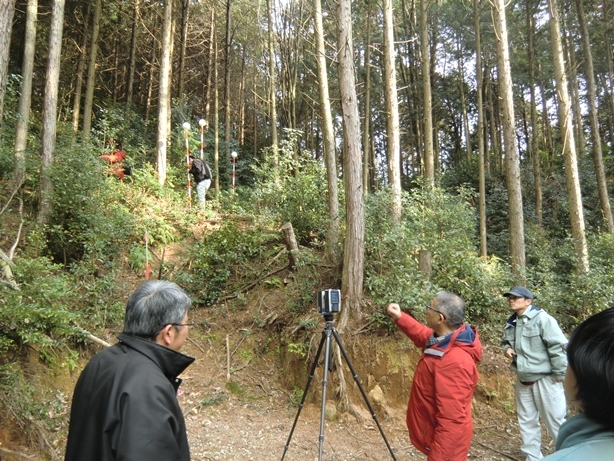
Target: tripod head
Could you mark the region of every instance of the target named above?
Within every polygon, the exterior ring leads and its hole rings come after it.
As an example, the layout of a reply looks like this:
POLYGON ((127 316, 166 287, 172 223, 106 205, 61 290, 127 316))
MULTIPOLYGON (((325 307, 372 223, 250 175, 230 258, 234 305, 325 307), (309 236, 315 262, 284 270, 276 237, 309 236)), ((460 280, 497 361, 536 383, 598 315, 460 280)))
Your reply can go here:
POLYGON ((334 319, 334 314, 330 313, 324 313, 323 316, 326 322, 328 323, 332 323, 334 319))

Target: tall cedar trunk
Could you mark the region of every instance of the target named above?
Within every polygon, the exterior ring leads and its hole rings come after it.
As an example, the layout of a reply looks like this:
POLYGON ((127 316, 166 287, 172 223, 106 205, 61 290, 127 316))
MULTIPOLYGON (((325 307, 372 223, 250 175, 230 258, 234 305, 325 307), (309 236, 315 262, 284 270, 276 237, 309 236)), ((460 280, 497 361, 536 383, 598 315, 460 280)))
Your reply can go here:
POLYGON ((542 128, 545 145, 545 149, 548 153, 552 152, 554 144, 552 136, 552 128, 550 122, 550 118, 548 115, 548 108, 547 104, 548 98, 546 91, 544 80, 540 63, 541 62, 537 61, 539 80, 540 95, 542 103, 542 128))
POLYGON ((42 117, 41 152, 40 197, 37 222, 42 225, 48 224, 51 217, 53 205, 52 200, 53 185, 50 175, 54 159, 56 135, 58 94, 59 90, 59 82, 64 14, 64 0, 53 0, 51 22, 49 32, 48 64, 46 74, 44 99, 42 117))
POLYGON ((603 218, 608 232, 614 232, 614 223, 610 204, 602 152, 601 138, 599 128, 597 101, 597 90, 593 65, 592 52, 591 54, 589 32, 587 27, 582 0, 576 0, 576 7, 582 42, 587 89, 587 102, 589 106, 589 115, 594 163, 600 203, 603 218))
POLYGON ((217 32, 217 27, 214 26, 214 86, 213 90, 214 94, 214 168, 215 174, 214 178, 215 184, 215 196, 216 200, 219 200, 220 191, 219 174, 219 87, 218 83, 219 75, 218 69, 219 63, 218 55, 217 32))
POLYGON ((392 0, 383 0, 384 26, 384 76, 383 74, 386 113, 387 152, 388 172, 392 200, 391 217, 394 223, 401 224, 401 186, 400 163, 400 134, 395 61, 394 36, 393 9, 392 0))
MULTIPOLYGON (((115 107, 120 91, 120 79, 123 83, 123 81, 120 77, 119 59, 120 51, 119 38, 117 34, 115 34, 114 39, 114 46, 113 79, 112 98, 113 104, 115 107)), ((121 22, 118 17, 117 30, 122 30, 121 22)))
POLYGON ((178 75, 178 97, 182 98, 185 91, 185 67, 186 53, 188 29, 189 10, 190 0, 182 0, 181 8, 182 6, 181 27, 181 38, 178 75))
POLYGON ((241 71, 241 75, 239 93, 239 134, 238 138, 240 146, 244 146, 245 140, 245 116, 246 102, 245 97, 246 73, 246 65, 247 55, 246 48, 244 45, 242 48, 241 71))
POLYGON ((571 113, 567 82, 564 65, 559 22, 558 10, 556 0, 548 0, 550 15, 550 37, 553 54, 555 78, 559 102, 558 106, 559 124, 561 131, 569 207, 572 233, 576 255, 576 268, 579 274, 586 274, 589 269, 589 262, 581 195, 573 130, 571 122, 571 113))
POLYGON ((231 30, 231 0, 227 0, 226 19, 225 52, 224 53, 225 57, 224 64, 224 120, 225 124, 224 128, 226 152, 225 158, 228 162, 231 160, 230 147, 230 90, 230 69, 231 47, 231 42, 232 38, 230 30, 231 30))
POLYGON ((83 19, 83 41, 79 52, 79 56, 75 78, 75 86, 72 113, 72 131, 76 138, 79 128, 83 82, 83 75, 85 70, 85 66, 87 53, 87 44, 89 32, 89 21, 91 6, 91 1, 87 0, 87 6, 86 13, 83 19))
POLYGON ((157 152, 157 162, 158 180, 161 185, 165 183, 167 172, 167 155, 168 121, 170 110, 170 75, 172 40, 172 18, 173 0, 164 0, 164 13, 161 48, 161 55, 159 85, 158 100, 157 152))
POLYGON ((344 256, 342 282, 342 298, 347 309, 342 313, 341 325, 345 326, 349 317, 350 312, 356 314, 360 312, 363 288, 364 254, 364 209, 361 170, 362 155, 360 141, 360 122, 356 89, 356 83, 352 35, 352 27, 351 0, 338 0, 338 41, 337 50, 339 85, 343 118, 344 136, 344 180, 346 195, 346 236, 344 248, 344 256))
POLYGON ((471 140, 467 107, 465 96, 465 78, 464 63, 461 45, 459 36, 458 47, 459 57, 458 61, 459 75, 459 90, 461 102, 463 125, 465 136, 466 158, 467 162, 470 162, 473 154, 471 140))
POLYGON ((510 251, 512 271, 517 277, 519 282, 525 281, 525 253, 522 196, 518 148, 516 136, 511 74, 508 44, 505 5, 505 0, 496 0, 493 4, 493 18, 497 41, 497 56, 499 83, 499 93, 503 122, 503 134, 505 147, 506 169, 510 234, 510 251))
POLYGON ((27 142, 28 127, 31 103, 33 73, 35 53, 36 37, 36 28, 38 5, 38 0, 28 0, 26 18, 26 29, 22 70, 22 81, 21 92, 19 100, 19 116, 16 123, 15 156, 16 160, 14 170, 14 180, 15 184, 21 184, 24 178, 26 169, 25 160, 25 153, 27 142))
POLYGON ((4 96, 6 91, 8 72, 8 68, 10 56, 10 47, 13 19, 15 8, 15 0, 0 0, 0 128, 2 127, 3 115, 4 96))
POLYGON ((136 59, 137 37, 138 24, 140 13, 140 0, 134 0, 133 11, 131 34, 130 55, 128 74, 128 80, 126 100, 128 104, 132 103, 135 76, 136 70, 136 59))
POLYGON ((328 83, 326 57, 321 4, 320 0, 313 0, 314 13, 315 39, 316 43, 320 117, 322 121, 322 129, 324 153, 327 175, 329 218, 326 247, 327 255, 332 261, 336 261, 337 246, 339 239, 339 211, 336 156, 334 134, 328 83))
MULTIPOLYGON (((573 132, 576 144, 577 154, 582 158, 585 154, 585 138, 583 126, 582 113, 580 102, 580 92, 577 71, 578 65, 576 61, 575 50, 575 45, 571 37, 571 33, 566 25, 564 20, 563 24, 562 46, 563 44, 563 56, 567 58, 568 63, 566 67, 566 72, 569 76, 570 101, 572 109, 573 132)), ((569 18, 568 12, 563 17, 569 18)))
MULTIPOLYGON (((608 104, 610 108, 610 116, 611 124, 614 125, 614 106, 614 55, 611 40, 610 28, 606 27, 604 31, 604 34, 606 46, 606 54, 608 66, 608 79, 610 88, 609 93, 608 104)), ((610 9, 609 1, 603 1, 603 22, 609 25, 610 17, 609 15, 610 9)), ((610 129, 610 142, 614 145, 614 129, 610 129)), ((608 88, 604 86, 606 93, 608 92, 608 88)))
MULTIPOLYGON (((151 109, 153 96, 154 76, 155 69, 155 65, 157 58, 158 42, 155 37, 152 36, 151 55, 151 60, 148 65, 148 77, 147 90, 145 102, 145 122, 148 122, 149 118, 149 114, 151 109)), ((158 21, 154 20, 154 29, 158 28, 157 27, 157 22, 158 21)))
POLYGON ((96 62, 98 47, 98 39, 100 28, 100 21, 102 6, 102 0, 96 0, 92 29, 92 34, 91 38, 89 59, 83 117, 83 133, 85 138, 88 139, 90 135, 92 122, 92 114, 96 72, 96 62))
MULTIPOLYGON (((431 63, 429 46, 428 25, 428 0, 420 0, 421 17, 420 22, 421 57, 422 69, 423 97, 424 151, 424 170, 425 186, 430 190, 434 188, 435 153, 433 135, 432 95, 431 88, 431 63)), ((419 271, 429 280, 432 270, 432 257, 431 252, 427 249, 419 249, 419 271)))
POLYGON ((271 128, 272 145, 273 155, 274 173, 276 177, 279 173, 277 168, 279 164, 278 139, 277 126, 276 90, 275 85, 275 57, 273 39, 273 15, 271 2, 273 0, 266 0, 267 6, 268 27, 269 71, 269 109, 271 128))
POLYGON ((367 196, 370 190, 369 183, 371 164, 369 159, 370 147, 370 143, 371 101, 371 13, 372 1, 367 1, 367 12, 366 25, 367 29, 366 33, 365 54, 365 66, 364 70, 365 76, 364 101, 364 118, 362 138, 363 148, 363 193, 367 196))
POLYGON ((535 194, 535 204, 536 222, 540 228, 543 222, 543 207, 541 177, 541 163, 540 148, 544 142, 539 142, 542 138, 538 124, 535 89, 535 67, 534 62, 535 58, 533 42, 535 34, 535 27, 533 19, 533 13, 534 9, 531 0, 527 0, 526 10, 528 42, 528 56, 530 103, 531 134, 529 148, 531 157, 533 164, 534 188, 535 194))
POLYGON ((484 142, 484 132, 483 127, 484 123, 483 110, 483 75, 481 49, 481 29, 480 0, 473 0, 473 6, 476 55, 477 117, 478 117, 476 130, 479 158, 479 211, 480 233, 480 257, 487 257, 486 207, 485 190, 485 164, 484 159, 485 155, 484 142))
POLYGON ((208 125, 210 114, 212 87, 213 69, 215 56, 214 55, 214 36, 215 24, 216 2, 213 2, 211 6, 210 26, 209 43, 207 71, 206 83, 205 106, 204 114, 208 125))
POLYGON ((423 94, 424 154, 424 176, 428 188, 434 188, 434 161, 433 138, 432 99, 430 75, 430 58, 428 42, 428 11, 427 7, 428 0, 420 0, 421 15, 420 22, 420 32, 423 94))

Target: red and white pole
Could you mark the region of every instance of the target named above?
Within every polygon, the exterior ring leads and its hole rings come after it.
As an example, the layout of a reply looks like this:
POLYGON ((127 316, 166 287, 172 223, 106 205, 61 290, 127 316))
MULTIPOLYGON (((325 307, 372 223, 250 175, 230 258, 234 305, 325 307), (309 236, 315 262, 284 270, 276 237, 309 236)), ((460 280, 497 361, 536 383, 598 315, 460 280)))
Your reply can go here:
POLYGON ((189 146, 189 136, 190 122, 184 122, 182 126, 183 126, 185 137, 186 156, 187 178, 187 185, 188 205, 188 209, 191 209, 191 201, 192 203, 191 194, 191 180, 189 171, 190 167, 189 146))
POLYGON ((200 159, 204 161, 204 128, 206 124, 207 123, 205 119, 201 119, 199 120, 200 130, 200 159))
POLYGON ((236 182, 236 161, 237 155, 238 155, 236 151, 231 152, 232 160, 232 186, 233 192, 235 192, 236 182))

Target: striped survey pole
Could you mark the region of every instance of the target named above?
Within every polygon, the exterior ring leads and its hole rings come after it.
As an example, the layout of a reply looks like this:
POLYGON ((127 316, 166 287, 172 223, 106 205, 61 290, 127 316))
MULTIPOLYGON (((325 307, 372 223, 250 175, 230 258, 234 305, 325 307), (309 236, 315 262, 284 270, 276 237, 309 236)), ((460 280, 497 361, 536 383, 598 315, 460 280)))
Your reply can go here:
POLYGON ((200 130, 200 159, 204 161, 204 127, 205 127, 207 123, 205 119, 201 119, 199 120, 200 130))
POLYGON ((183 126, 185 137, 186 156, 187 178, 187 187, 188 205, 188 209, 191 209, 191 204, 192 200, 191 195, 191 180, 189 171, 190 169, 189 143, 189 136, 190 122, 184 122, 182 126, 183 126))

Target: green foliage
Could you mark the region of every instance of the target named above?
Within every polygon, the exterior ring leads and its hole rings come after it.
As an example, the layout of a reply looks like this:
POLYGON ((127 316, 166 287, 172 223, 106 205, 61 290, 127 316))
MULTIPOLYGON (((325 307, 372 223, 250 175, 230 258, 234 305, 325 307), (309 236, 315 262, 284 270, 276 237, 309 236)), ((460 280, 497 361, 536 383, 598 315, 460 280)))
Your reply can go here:
POLYGON ((289 353, 297 355, 299 358, 304 359, 307 355, 309 348, 309 344, 307 343, 302 342, 300 343, 289 343, 288 346, 288 351, 289 353))
MULTIPOLYGON (((240 223, 229 220, 225 222, 219 230, 204 237, 203 241, 195 245, 193 259, 193 271, 187 272, 182 270, 176 271, 177 282, 191 291, 196 297, 196 302, 209 305, 218 301, 231 279, 238 283, 242 280, 251 280, 261 276, 262 266, 256 263, 251 264, 269 256, 271 251, 270 246, 278 241, 279 235, 272 234, 261 228, 243 228, 240 223)), ((272 251, 278 251, 278 247, 274 244, 272 251)))
POLYGON ((65 407, 65 396, 60 392, 54 389, 44 388, 32 381, 32 376, 26 376, 22 370, 13 364, 0 365, 0 407, 5 410, 0 417, 0 424, 10 422, 10 426, 15 425, 19 428, 21 436, 25 436, 30 442, 30 446, 36 446, 40 439, 47 434, 57 430, 57 421, 56 417, 60 415, 65 407))
POLYGON ((463 297, 468 307, 468 320, 473 321, 491 320, 497 313, 496 307, 500 305, 498 287, 507 285, 507 272, 497 258, 483 259, 478 257, 473 239, 475 222, 475 217, 469 202, 472 196, 468 190, 460 189, 457 195, 451 195, 438 188, 429 192, 419 187, 403 197, 403 222, 399 227, 389 219, 390 195, 384 192, 371 197, 366 206, 366 237, 365 286, 370 292, 376 304, 383 306, 390 302, 398 302, 404 307, 425 306, 437 291, 443 290, 455 292, 463 297), (420 251, 429 251, 432 258, 432 274, 429 281, 419 270, 420 251))
POLYGON ((27 345, 39 351, 46 362, 53 361, 54 349, 71 337, 77 336, 81 333, 72 323, 80 317, 71 310, 70 304, 72 295, 69 277, 61 271, 59 266, 53 264, 47 258, 17 259, 14 269, 15 278, 21 289, 17 291, 1 285, 2 295, 0 299, 0 352, 5 352, 9 349, 15 349, 27 345))
POLYGON ((123 206, 120 199, 125 192, 125 186, 112 177, 105 177, 103 166, 92 150, 71 146, 67 144, 57 150, 55 162, 51 172, 51 179, 53 183, 53 214, 47 230, 48 249, 56 261, 66 263, 88 257, 97 259, 110 257, 118 252, 120 246, 132 232, 133 218, 130 210, 123 206))
POLYGON ((322 242, 326 233, 327 225, 329 218, 326 198, 327 190, 326 171, 321 163, 305 157, 300 158, 295 154, 297 133, 289 131, 289 137, 280 143, 279 152, 279 165, 275 165, 273 160, 272 153, 268 150, 264 162, 257 162, 253 167, 256 183, 252 196, 253 207, 269 217, 278 225, 288 222, 292 223, 297 240, 302 244, 313 242, 322 242))

